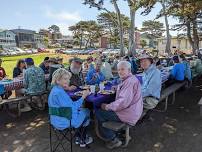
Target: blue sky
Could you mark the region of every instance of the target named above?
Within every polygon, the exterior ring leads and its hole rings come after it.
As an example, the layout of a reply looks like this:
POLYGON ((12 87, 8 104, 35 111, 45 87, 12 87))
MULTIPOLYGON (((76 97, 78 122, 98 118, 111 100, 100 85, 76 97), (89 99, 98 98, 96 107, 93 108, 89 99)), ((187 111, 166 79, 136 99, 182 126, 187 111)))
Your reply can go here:
MULTIPOLYGON (((68 26, 70 26, 81 20, 94 20, 99 13, 99 11, 95 8, 91 8, 91 9, 87 6, 82 4, 83 0, 0 0, 0 15, 1 13, 0 29, 11 29, 21 27, 21 28, 30 29, 38 31, 41 28, 48 28, 50 25, 55 24, 59 26, 63 34, 72 34, 68 30, 68 26)), ((162 6, 157 4, 150 14, 147 16, 140 16, 141 9, 137 11, 136 20, 136 26, 140 28, 144 20, 153 20, 158 13, 162 6)), ((122 13, 129 16, 129 10, 126 2, 122 0, 119 0, 119 6, 122 13)), ((112 5, 108 2, 104 5, 110 10, 114 10, 112 5)), ((169 21, 171 25, 172 25, 178 22, 174 19, 169 17, 169 21)), ((164 22, 164 18, 160 18, 159 21, 164 22)), ((171 34, 176 36, 176 32, 172 32, 171 34)))

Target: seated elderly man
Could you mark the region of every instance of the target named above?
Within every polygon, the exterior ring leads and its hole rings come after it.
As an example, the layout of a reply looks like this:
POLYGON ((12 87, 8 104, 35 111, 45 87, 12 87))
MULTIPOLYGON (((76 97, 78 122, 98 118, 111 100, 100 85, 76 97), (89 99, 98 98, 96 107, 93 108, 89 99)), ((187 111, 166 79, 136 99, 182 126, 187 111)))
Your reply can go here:
POLYGON ((153 61, 152 57, 149 56, 145 54, 146 55, 142 55, 139 59, 140 59, 140 64, 144 71, 142 81, 143 79, 142 92, 143 101, 144 109, 144 114, 149 110, 155 108, 158 103, 159 103, 161 88, 161 81, 162 83, 161 77, 161 73, 156 67, 153 63, 153 61))
POLYGON ((89 70, 87 74, 86 83, 89 85, 93 85, 98 84, 103 81, 105 80, 105 78, 102 72, 101 71, 101 62, 97 62, 96 65, 95 70, 94 68, 90 69, 89 70))
POLYGON ((110 149, 121 146, 122 145, 122 141, 117 137, 116 132, 113 131, 109 129, 102 127, 102 123, 109 121, 122 122, 134 126, 141 116, 143 109, 142 97, 141 92, 141 86, 138 80, 131 72, 131 65, 129 62, 125 61, 120 61, 117 66, 118 66, 118 73, 122 81, 123 82, 119 84, 117 89, 115 101, 109 104, 102 104, 100 110, 96 111, 96 117, 98 121, 98 128, 100 136, 105 139, 109 141, 106 146, 110 149))
POLYGON ((76 87, 82 86, 84 83, 84 81, 82 73, 82 60, 80 58, 76 58, 76 57, 72 59, 71 62, 70 66, 68 70, 72 75, 70 79, 70 84, 69 82, 70 87, 70 91, 72 89, 76 89, 76 87))

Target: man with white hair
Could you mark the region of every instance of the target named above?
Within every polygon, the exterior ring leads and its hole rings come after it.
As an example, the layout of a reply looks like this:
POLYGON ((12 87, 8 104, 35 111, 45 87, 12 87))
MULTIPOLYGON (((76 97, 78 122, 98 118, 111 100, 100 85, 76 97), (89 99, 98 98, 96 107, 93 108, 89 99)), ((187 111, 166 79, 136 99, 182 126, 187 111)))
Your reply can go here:
POLYGON ((112 149, 118 147, 122 145, 122 141, 116 136, 116 132, 112 130, 102 127, 102 123, 109 121, 122 122, 126 123, 130 125, 134 126, 141 116, 143 109, 143 105, 141 91, 141 86, 138 79, 131 73, 131 64, 127 61, 120 61, 117 66, 118 68, 118 73, 122 82, 119 84, 117 89, 115 101, 109 104, 102 104, 100 109, 96 111, 96 117, 98 121, 98 128, 100 136, 105 139, 109 141, 106 146, 110 149, 112 149))
POLYGON ((80 58, 76 58, 76 57, 72 59, 70 66, 68 70, 70 73, 71 71, 72 76, 70 80, 70 84, 69 84, 71 88, 82 86, 84 81, 83 79, 82 70, 82 60, 80 58))

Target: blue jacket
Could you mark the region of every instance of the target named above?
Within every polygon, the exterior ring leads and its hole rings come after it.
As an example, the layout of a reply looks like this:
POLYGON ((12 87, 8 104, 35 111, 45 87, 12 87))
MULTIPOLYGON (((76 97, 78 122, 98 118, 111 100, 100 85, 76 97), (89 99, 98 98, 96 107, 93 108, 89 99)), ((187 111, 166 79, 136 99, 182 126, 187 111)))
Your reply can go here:
POLYGON ((143 74, 143 79, 142 77, 143 82, 142 89, 142 94, 143 98, 146 97, 150 96, 158 98, 160 98, 161 86, 162 81, 161 74, 160 70, 157 69, 155 65, 152 64, 143 74))
MULTIPOLYGON (((52 89, 49 96, 48 101, 48 106, 51 107, 57 107, 55 108, 64 107, 72 107, 72 122, 71 122, 73 127, 78 128, 83 122, 86 117, 85 113, 81 110, 81 107, 83 103, 83 99, 81 97, 80 99, 76 101, 72 101, 72 100, 67 93, 63 88, 57 85, 55 85, 52 89)), ((60 130, 62 130, 67 128, 70 126, 70 122, 67 118, 56 116, 51 115, 50 118, 51 124, 56 128, 60 130)))
POLYGON ((105 77, 102 72, 99 72, 97 76, 96 75, 96 79, 94 80, 92 80, 93 76, 95 76, 96 74, 96 70, 94 69, 90 69, 92 70, 89 70, 87 74, 86 83, 89 85, 93 85, 98 84, 106 79, 105 78, 105 77))
POLYGON ((175 79, 175 80, 182 81, 185 79, 185 65, 182 63, 177 63, 177 65, 176 63, 171 71, 171 77, 175 79))

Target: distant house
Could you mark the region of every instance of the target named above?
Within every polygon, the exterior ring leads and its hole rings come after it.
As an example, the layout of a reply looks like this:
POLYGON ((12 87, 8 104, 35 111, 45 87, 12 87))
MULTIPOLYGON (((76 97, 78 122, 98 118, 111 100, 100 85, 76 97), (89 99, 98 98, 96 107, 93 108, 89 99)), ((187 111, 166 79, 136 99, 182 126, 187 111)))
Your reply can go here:
POLYGON ((58 32, 53 32, 52 35, 52 39, 53 43, 57 43, 58 38, 59 39, 62 39, 62 33, 58 32))
MULTIPOLYGON (((188 54, 192 53, 192 48, 187 37, 188 36, 183 35, 185 36, 173 36, 171 39, 171 52, 173 52, 173 53, 177 50, 181 51, 188 54)), ((156 39, 158 40, 157 50, 158 49, 160 53, 165 53, 166 43, 166 38, 164 37, 156 39)), ((202 41, 200 41, 199 44, 199 48, 202 48, 202 41)))
POLYGON ((35 48, 44 48, 45 47, 44 42, 44 36, 40 34, 36 33, 34 35, 35 48))
POLYGON ((48 30, 44 29, 40 29, 39 32, 39 34, 44 36, 45 37, 46 37, 51 40, 52 38, 52 33, 48 30))
POLYGON ((38 35, 35 31, 24 29, 14 29, 10 31, 14 32, 16 34, 16 38, 15 36, 17 46, 21 48, 25 47, 28 48, 37 48, 40 46, 37 46, 43 43, 43 36, 39 34, 38 35))
MULTIPOLYGON (((99 46, 102 48, 113 48, 113 44, 110 45, 110 39, 109 38, 110 36, 106 34, 107 35, 102 35, 104 36, 100 37, 99 42, 99 46)), ((135 32, 134 35, 135 39, 136 49, 141 47, 140 44, 140 33, 139 32, 135 32)), ((127 32, 125 33, 124 34, 124 39, 127 40, 129 36, 127 32)))
POLYGON ((146 44, 145 48, 156 48, 157 44, 157 40, 153 38, 146 33, 144 33, 140 35, 140 40, 144 40, 145 41, 147 45, 146 44))
POLYGON ((0 48, 7 48, 16 47, 15 34, 14 32, 7 30, 0 30, 0 48))
POLYGON ((60 45, 68 47, 69 46, 73 46, 73 36, 66 35, 62 35, 62 37, 58 39, 55 39, 55 42, 60 44, 60 45))

